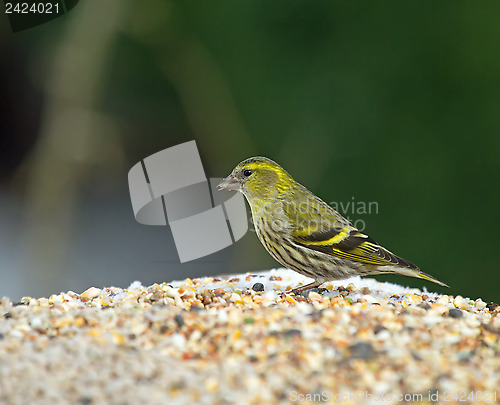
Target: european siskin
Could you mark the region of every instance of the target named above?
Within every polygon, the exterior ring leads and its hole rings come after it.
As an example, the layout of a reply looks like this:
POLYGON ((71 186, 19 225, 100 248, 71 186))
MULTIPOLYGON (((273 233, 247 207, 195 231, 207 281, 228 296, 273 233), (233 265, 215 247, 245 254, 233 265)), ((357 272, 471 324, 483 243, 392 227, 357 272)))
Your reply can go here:
POLYGON ((218 185, 219 190, 238 190, 244 194, 251 208, 254 225, 259 239, 270 254, 284 266, 308 277, 313 278, 314 282, 292 290, 295 294, 320 285, 327 281, 346 278, 356 275, 369 275, 387 273, 400 274, 425 279, 444 286, 448 286, 420 270, 416 265, 395 255, 375 242, 372 238, 360 231, 330 206, 292 178, 284 169, 275 162, 265 157, 253 157, 239 163, 229 176, 218 185))

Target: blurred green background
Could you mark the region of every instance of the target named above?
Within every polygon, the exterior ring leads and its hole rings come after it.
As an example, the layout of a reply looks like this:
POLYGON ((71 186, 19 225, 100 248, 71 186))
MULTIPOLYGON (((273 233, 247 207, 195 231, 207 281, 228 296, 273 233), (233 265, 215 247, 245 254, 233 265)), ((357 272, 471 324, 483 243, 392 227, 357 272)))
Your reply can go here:
POLYGON ((409 2, 256 1, 248 2, 220 1, 200 2, 104 0, 81 3, 65 16, 38 27, 12 34, 5 14, 0 20, 0 294, 17 299, 24 295, 45 295, 70 290, 81 292, 90 286, 127 285, 137 278, 145 284, 189 277, 268 269, 278 265, 262 248, 253 231, 226 250, 193 262, 179 264, 169 227, 146 227, 134 221, 128 193, 127 172, 134 163, 160 150, 195 138, 208 177, 225 177, 239 161, 253 155, 264 155, 281 163, 295 178, 328 202, 377 202, 378 210, 370 214, 343 212, 353 220, 362 220, 366 232, 380 243, 451 286, 450 290, 415 279, 385 275, 376 278, 441 292, 498 301, 498 271, 500 172, 500 2, 433 1, 409 2))

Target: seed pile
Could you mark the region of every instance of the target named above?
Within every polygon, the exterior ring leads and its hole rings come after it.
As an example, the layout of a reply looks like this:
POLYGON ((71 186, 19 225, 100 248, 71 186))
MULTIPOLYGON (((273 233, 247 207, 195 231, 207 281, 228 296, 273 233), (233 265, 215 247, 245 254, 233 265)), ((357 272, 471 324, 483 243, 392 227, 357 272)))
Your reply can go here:
POLYGON ((428 403, 436 399, 441 403, 493 403, 500 398, 500 356, 500 306, 458 296, 448 296, 358 277, 328 284, 296 297, 288 291, 309 280, 289 270, 281 269, 261 273, 177 281, 144 287, 137 281, 128 288, 91 288, 80 294, 71 291, 38 299, 26 297, 16 304, 4 297, 0 302, 0 404, 135 404, 139 403, 232 404, 314 403, 327 400, 343 403, 400 403, 411 398, 413 402, 428 403))

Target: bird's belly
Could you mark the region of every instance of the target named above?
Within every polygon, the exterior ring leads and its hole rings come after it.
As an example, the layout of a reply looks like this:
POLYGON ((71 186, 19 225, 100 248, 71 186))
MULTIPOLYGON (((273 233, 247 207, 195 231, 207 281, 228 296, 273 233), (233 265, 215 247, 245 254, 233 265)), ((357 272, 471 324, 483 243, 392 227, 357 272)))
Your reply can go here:
POLYGON ((363 268, 362 264, 320 252, 297 245, 292 242, 283 234, 278 234, 271 229, 262 220, 255 223, 256 231, 258 238, 272 257, 284 266, 301 274, 315 279, 324 281, 347 278, 357 274, 369 273, 374 272, 363 268))

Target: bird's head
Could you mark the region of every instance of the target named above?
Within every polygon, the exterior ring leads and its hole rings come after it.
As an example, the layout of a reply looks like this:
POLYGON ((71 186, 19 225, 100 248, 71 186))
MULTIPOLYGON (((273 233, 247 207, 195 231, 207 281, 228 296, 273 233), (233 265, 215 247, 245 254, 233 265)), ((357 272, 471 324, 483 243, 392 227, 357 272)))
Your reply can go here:
POLYGON ((263 200, 267 200, 278 197, 292 186, 294 182, 291 176, 280 166, 276 162, 264 157, 253 157, 243 161, 236 166, 230 175, 223 180, 218 186, 218 190, 237 190, 243 193, 251 203, 255 199, 263 200))

